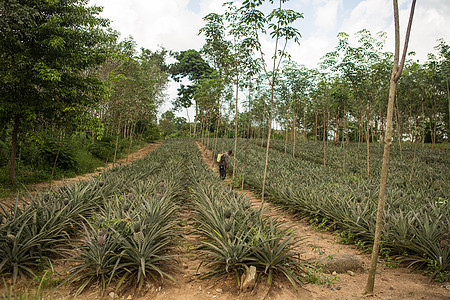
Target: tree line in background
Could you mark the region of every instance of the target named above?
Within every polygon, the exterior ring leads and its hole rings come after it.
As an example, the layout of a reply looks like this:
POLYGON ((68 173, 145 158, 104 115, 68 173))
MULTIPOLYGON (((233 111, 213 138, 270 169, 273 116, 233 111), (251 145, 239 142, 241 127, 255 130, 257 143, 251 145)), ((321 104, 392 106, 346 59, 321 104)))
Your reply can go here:
POLYGON ((158 108, 162 103, 168 80, 167 51, 163 49, 152 51, 138 47, 131 37, 119 42, 119 33, 109 28, 109 20, 99 17, 102 8, 88 5, 87 0, 50 1, 36 0, 11 0, 0 3, 0 83, 0 161, 2 184, 15 183, 17 173, 22 183, 27 181, 27 175, 36 174, 29 181, 46 180, 53 176, 55 171, 83 173, 96 165, 116 160, 117 156, 130 151, 133 144, 160 139, 156 116, 158 108))
MULTIPOLYGON (((226 75, 227 71, 213 63, 205 48, 199 52, 193 50, 181 51, 178 55, 177 68, 187 70, 177 71, 176 76, 182 74, 191 79, 191 86, 182 85, 179 89, 179 98, 173 103, 179 109, 195 106, 196 116, 192 124, 197 137, 203 134, 235 137, 234 127, 237 123, 237 137, 265 138, 270 127, 273 136, 289 140, 297 138, 338 143, 346 141, 362 143, 382 141, 386 115, 389 80, 391 73, 393 54, 382 50, 386 33, 373 34, 365 29, 355 34, 359 44, 353 47, 349 41, 349 36, 344 33, 339 34, 338 44, 335 51, 327 53, 322 59, 318 68, 311 69, 290 60, 283 60, 274 85, 274 117, 269 127, 270 101, 271 85, 266 82, 266 74, 256 72, 235 86, 236 81, 226 75), (242 92, 247 91, 245 96, 235 97, 236 90, 242 92), (184 59, 195 56, 196 60, 189 59, 189 65, 184 59), (204 67, 204 74, 195 74, 204 67), (247 130, 250 119, 250 131, 247 130), (214 71, 209 70, 214 64, 214 71), (236 106, 236 98, 240 102, 236 106), (192 73, 187 71, 191 67, 192 73)), ((436 47, 437 55, 429 54, 428 62, 422 63, 414 59, 414 52, 410 52, 396 93, 394 121, 395 141, 399 143, 406 141, 433 144, 448 141, 450 125, 449 120, 449 93, 448 78, 450 74, 450 47, 441 39, 436 47)))

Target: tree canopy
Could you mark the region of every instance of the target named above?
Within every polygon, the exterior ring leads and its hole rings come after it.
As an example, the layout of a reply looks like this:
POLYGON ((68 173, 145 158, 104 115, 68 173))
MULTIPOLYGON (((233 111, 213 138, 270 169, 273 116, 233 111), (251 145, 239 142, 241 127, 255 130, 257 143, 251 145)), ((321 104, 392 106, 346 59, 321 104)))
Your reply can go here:
POLYGON ((14 182, 15 143, 17 142, 17 134, 20 129, 37 122, 42 118, 49 118, 66 122, 67 117, 82 116, 82 107, 91 106, 105 95, 104 85, 91 70, 105 61, 108 52, 104 46, 114 40, 114 36, 105 30, 109 24, 108 20, 99 17, 100 7, 87 7, 87 0, 48 1, 42 0, 12 0, 1 2, 0 35, 0 105, 1 119, 5 125, 13 121, 10 181, 14 182))

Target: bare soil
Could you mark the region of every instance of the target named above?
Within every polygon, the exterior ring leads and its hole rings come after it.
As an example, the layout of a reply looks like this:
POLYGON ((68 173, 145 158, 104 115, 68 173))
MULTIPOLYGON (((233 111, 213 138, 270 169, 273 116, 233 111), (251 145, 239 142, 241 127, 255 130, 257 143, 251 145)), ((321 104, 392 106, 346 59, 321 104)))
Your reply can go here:
MULTIPOLYGON (((317 284, 305 283, 303 287, 296 291, 285 278, 276 278, 270 287, 260 280, 253 291, 242 293, 237 289, 234 277, 206 279, 199 279, 200 275, 207 271, 207 267, 202 262, 202 258, 196 248, 200 244, 202 237, 196 233, 192 219, 192 210, 187 206, 182 208, 179 225, 181 229, 181 235, 176 242, 177 246, 173 253, 176 257, 178 262, 178 270, 171 275, 175 278, 176 283, 169 280, 157 283, 148 283, 138 294, 135 290, 130 290, 117 294, 111 289, 107 291, 105 299, 193 299, 197 300, 210 299, 275 299, 279 300, 296 299, 366 299, 450 299, 450 288, 449 284, 430 283, 428 277, 405 268, 388 268, 385 262, 379 263, 374 295, 364 295, 363 291, 367 280, 367 268, 370 256, 351 246, 340 244, 337 234, 326 231, 322 232, 314 230, 307 221, 298 218, 269 203, 264 203, 250 191, 244 190, 254 207, 264 205, 267 216, 276 218, 283 222, 283 226, 291 226, 299 237, 304 239, 298 247, 302 259, 308 259, 339 254, 352 254, 360 256, 363 262, 364 270, 352 274, 320 274, 327 284, 317 284)), ((197 143, 206 164, 216 172, 218 172, 216 164, 211 157, 211 153, 202 144, 197 143)), ((52 292, 53 299, 68 299, 73 295, 70 287, 64 286, 52 292)), ((98 288, 92 287, 76 298, 84 300, 101 298, 98 288)), ((148 145, 128 158, 128 162, 143 157, 159 145, 148 145)), ((62 261, 57 264, 57 275, 64 277, 64 273, 68 266, 62 261)), ((81 176, 70 180, 76 181, 90 178, 103 170, 99 170, 94 173, 81 176)), ((41 184, 36 190, 49 189, 49 185, 41 184)), ((26 282, 21 282, 23 288, 30 284, 26 282)), ((54 182, 51 187, 62 183, 54 182)), ((229 183, 227 178, 223 184, 229 183)), ((0 290, 0 295, 5 292, 0 290)))

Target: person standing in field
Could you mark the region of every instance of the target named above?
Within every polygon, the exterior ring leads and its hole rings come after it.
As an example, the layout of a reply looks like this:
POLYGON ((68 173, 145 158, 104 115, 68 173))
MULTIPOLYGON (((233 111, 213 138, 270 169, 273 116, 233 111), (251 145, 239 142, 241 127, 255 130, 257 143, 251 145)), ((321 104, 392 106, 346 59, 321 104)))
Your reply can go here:
POLYGON ((223 181, 225 179, 228 166, 228 159, 231 154, 232 154, 232 150, 229 150, 228 152, 221 154, 219 154, 220 159, 218 159, 219 165, 219 169, 220 177, 223 181))

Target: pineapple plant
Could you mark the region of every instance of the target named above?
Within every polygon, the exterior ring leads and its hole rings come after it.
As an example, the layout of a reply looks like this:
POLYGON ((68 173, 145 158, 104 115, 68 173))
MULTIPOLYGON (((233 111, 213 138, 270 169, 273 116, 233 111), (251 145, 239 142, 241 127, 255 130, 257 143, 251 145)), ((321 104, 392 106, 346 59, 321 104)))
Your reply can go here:
POLYGON ((139 244, 143 244, 145 237, 144 233, 141 231, 141 227, 139 223, 135 223, 133 226, 133 239, 139 244))

